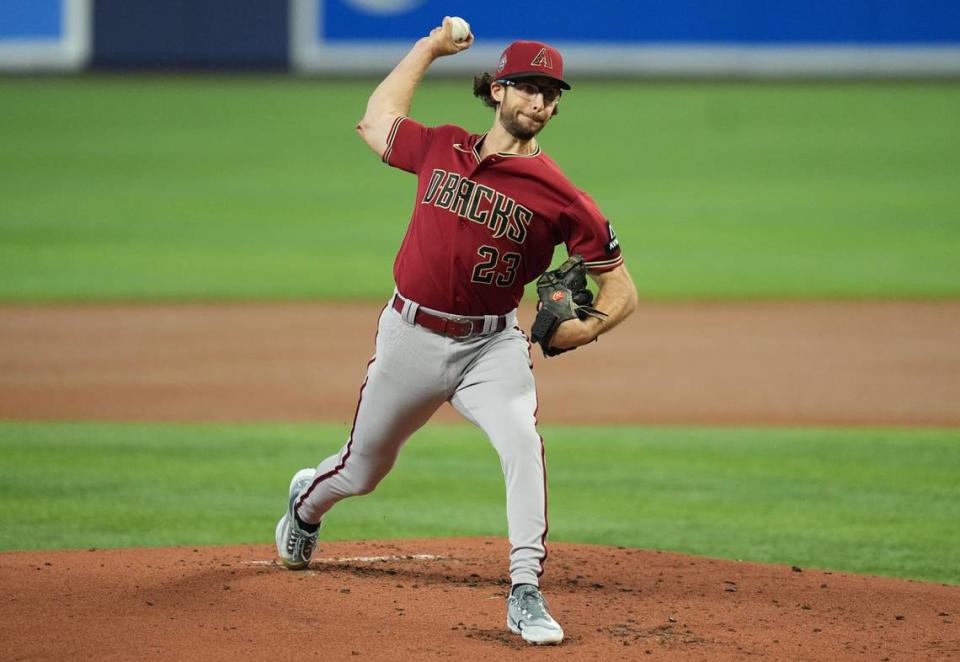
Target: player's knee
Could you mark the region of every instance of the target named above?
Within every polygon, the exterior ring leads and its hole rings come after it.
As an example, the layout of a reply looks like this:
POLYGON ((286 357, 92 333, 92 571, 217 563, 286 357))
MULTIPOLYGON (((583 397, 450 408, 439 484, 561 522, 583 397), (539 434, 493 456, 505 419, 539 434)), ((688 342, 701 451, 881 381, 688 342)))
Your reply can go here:
POLYGON ((382 480, 390 471, 394 464, 396 456, 389 456, 357 453, 352 462, 348 464, 349 468, 348 487, 351 496, 365 495, 373 492, 382 480))
POLYGON ((368 494, 374 491, 381 481, 383 477, 382 475, 369 475, 354 479, 351 483, 350 488, 353 496, 358 496, 368 494))

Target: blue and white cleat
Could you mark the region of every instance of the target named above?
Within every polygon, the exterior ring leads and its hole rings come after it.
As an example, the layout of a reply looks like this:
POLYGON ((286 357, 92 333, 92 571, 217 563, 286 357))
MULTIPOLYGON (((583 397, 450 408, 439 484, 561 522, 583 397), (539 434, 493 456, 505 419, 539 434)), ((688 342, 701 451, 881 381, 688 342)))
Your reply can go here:
POLYGON ((305 468, 296 473, 290 483, 287 511, 279 521, 277 525, 275 535, 277 550, 281 561, 286 568, 293 570, 307 569, 316 546, 319 535, 317 531, 310 533, 301 529, 298 525, 294 513, 294 504, 302 490, 308 486, 315 476, 315 470, 311 468, 305 468))
POLYGON ((564 635, 563 628, 550 616, 545 600, 537 587, 529 584, 522 584, 514 588, 507 600, 507 626, 513 633, 518 634, 527 642, 535 644, 559 644, 563 639, 564 635))

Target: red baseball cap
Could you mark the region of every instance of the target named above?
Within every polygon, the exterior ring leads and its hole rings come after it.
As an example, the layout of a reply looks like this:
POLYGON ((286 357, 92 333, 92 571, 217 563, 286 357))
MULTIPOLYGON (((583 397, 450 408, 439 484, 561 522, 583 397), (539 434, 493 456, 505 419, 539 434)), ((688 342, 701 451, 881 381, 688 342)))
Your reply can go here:
POLYGON ((543 76, 556 80, 561 88, 565 90, 570 90, 571 86, 563 80, 563 59, 558 50, 542 42, 521 40, 512 42, 501 54, 494 76, 494 80, 513 80, 526 77, 543 76))

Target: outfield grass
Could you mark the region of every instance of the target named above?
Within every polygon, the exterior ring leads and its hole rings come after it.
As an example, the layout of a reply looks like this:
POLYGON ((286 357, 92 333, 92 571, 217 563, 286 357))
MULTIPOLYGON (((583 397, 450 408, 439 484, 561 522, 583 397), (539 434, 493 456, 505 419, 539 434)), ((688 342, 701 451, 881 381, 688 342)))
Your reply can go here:
MULTIPOLYGON (((376 81, 317 81, 282 78, 79 77, 0 80, 0 300, 381 298, 391 289, 391 263, 410 214, 413 178, 381 165, 352 130, 376 81)), ((582 81, 562 102, 562 112, 541 141, 577 184, 591 192, 612 220, 625 247, 628 265, 645 297, 951 297, 960 295, 960 188, 956 184, 960 170, 960 86, 953 84, 688 84, 582 81)), ((429 81, 417 96, 412 114, 428 123, 457 122, 477 132, 488 128, 491 114, 470 96, 468 81, 429 81)))
MULTIPOLYGON (((682 551, 695 554, 960 583, 960 527, 960 430, 613 428, 547 428, 551 539, 682 551)), ((297 425, 232 425, 38 424, 0 423, 0 549, 268 543, 283 507, 285 488, 293 471, 337 450, 347 430, 341 426, 297 425)), ((412 439, 394 470, 374 494, 341 503, 329 516, 322 537, 333 540, 491 535, 506 535, 502 480, 496 455, 479 432, 470 427, 430 425, 412 439)))

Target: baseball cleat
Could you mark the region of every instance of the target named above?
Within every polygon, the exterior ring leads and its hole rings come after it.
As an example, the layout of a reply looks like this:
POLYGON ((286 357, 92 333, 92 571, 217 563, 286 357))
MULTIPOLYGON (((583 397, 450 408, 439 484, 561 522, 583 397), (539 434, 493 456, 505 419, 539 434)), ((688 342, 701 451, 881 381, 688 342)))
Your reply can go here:
POLYGON ((563 639, 564 633, 562 628, 549 614, 546 602, 538 588, 532 585, 525 584, 517 587, 507 599, 507 626, 513 633, 518 634, 527 642, 535 644, 559 644, 563 639))
POLYGON ((318 532, 309 533, 303 530, 298 526, 294 513, 294 504, 301 491, 311 482, 316 472, 313 468, 307 468, 299 471, 293 476, 290 485, 287 511, 279 521, 276 528, 275 535, 276 544, 280 560, 286 568, 293 570, 301 570, 308 567, 318 539, 318 532))

